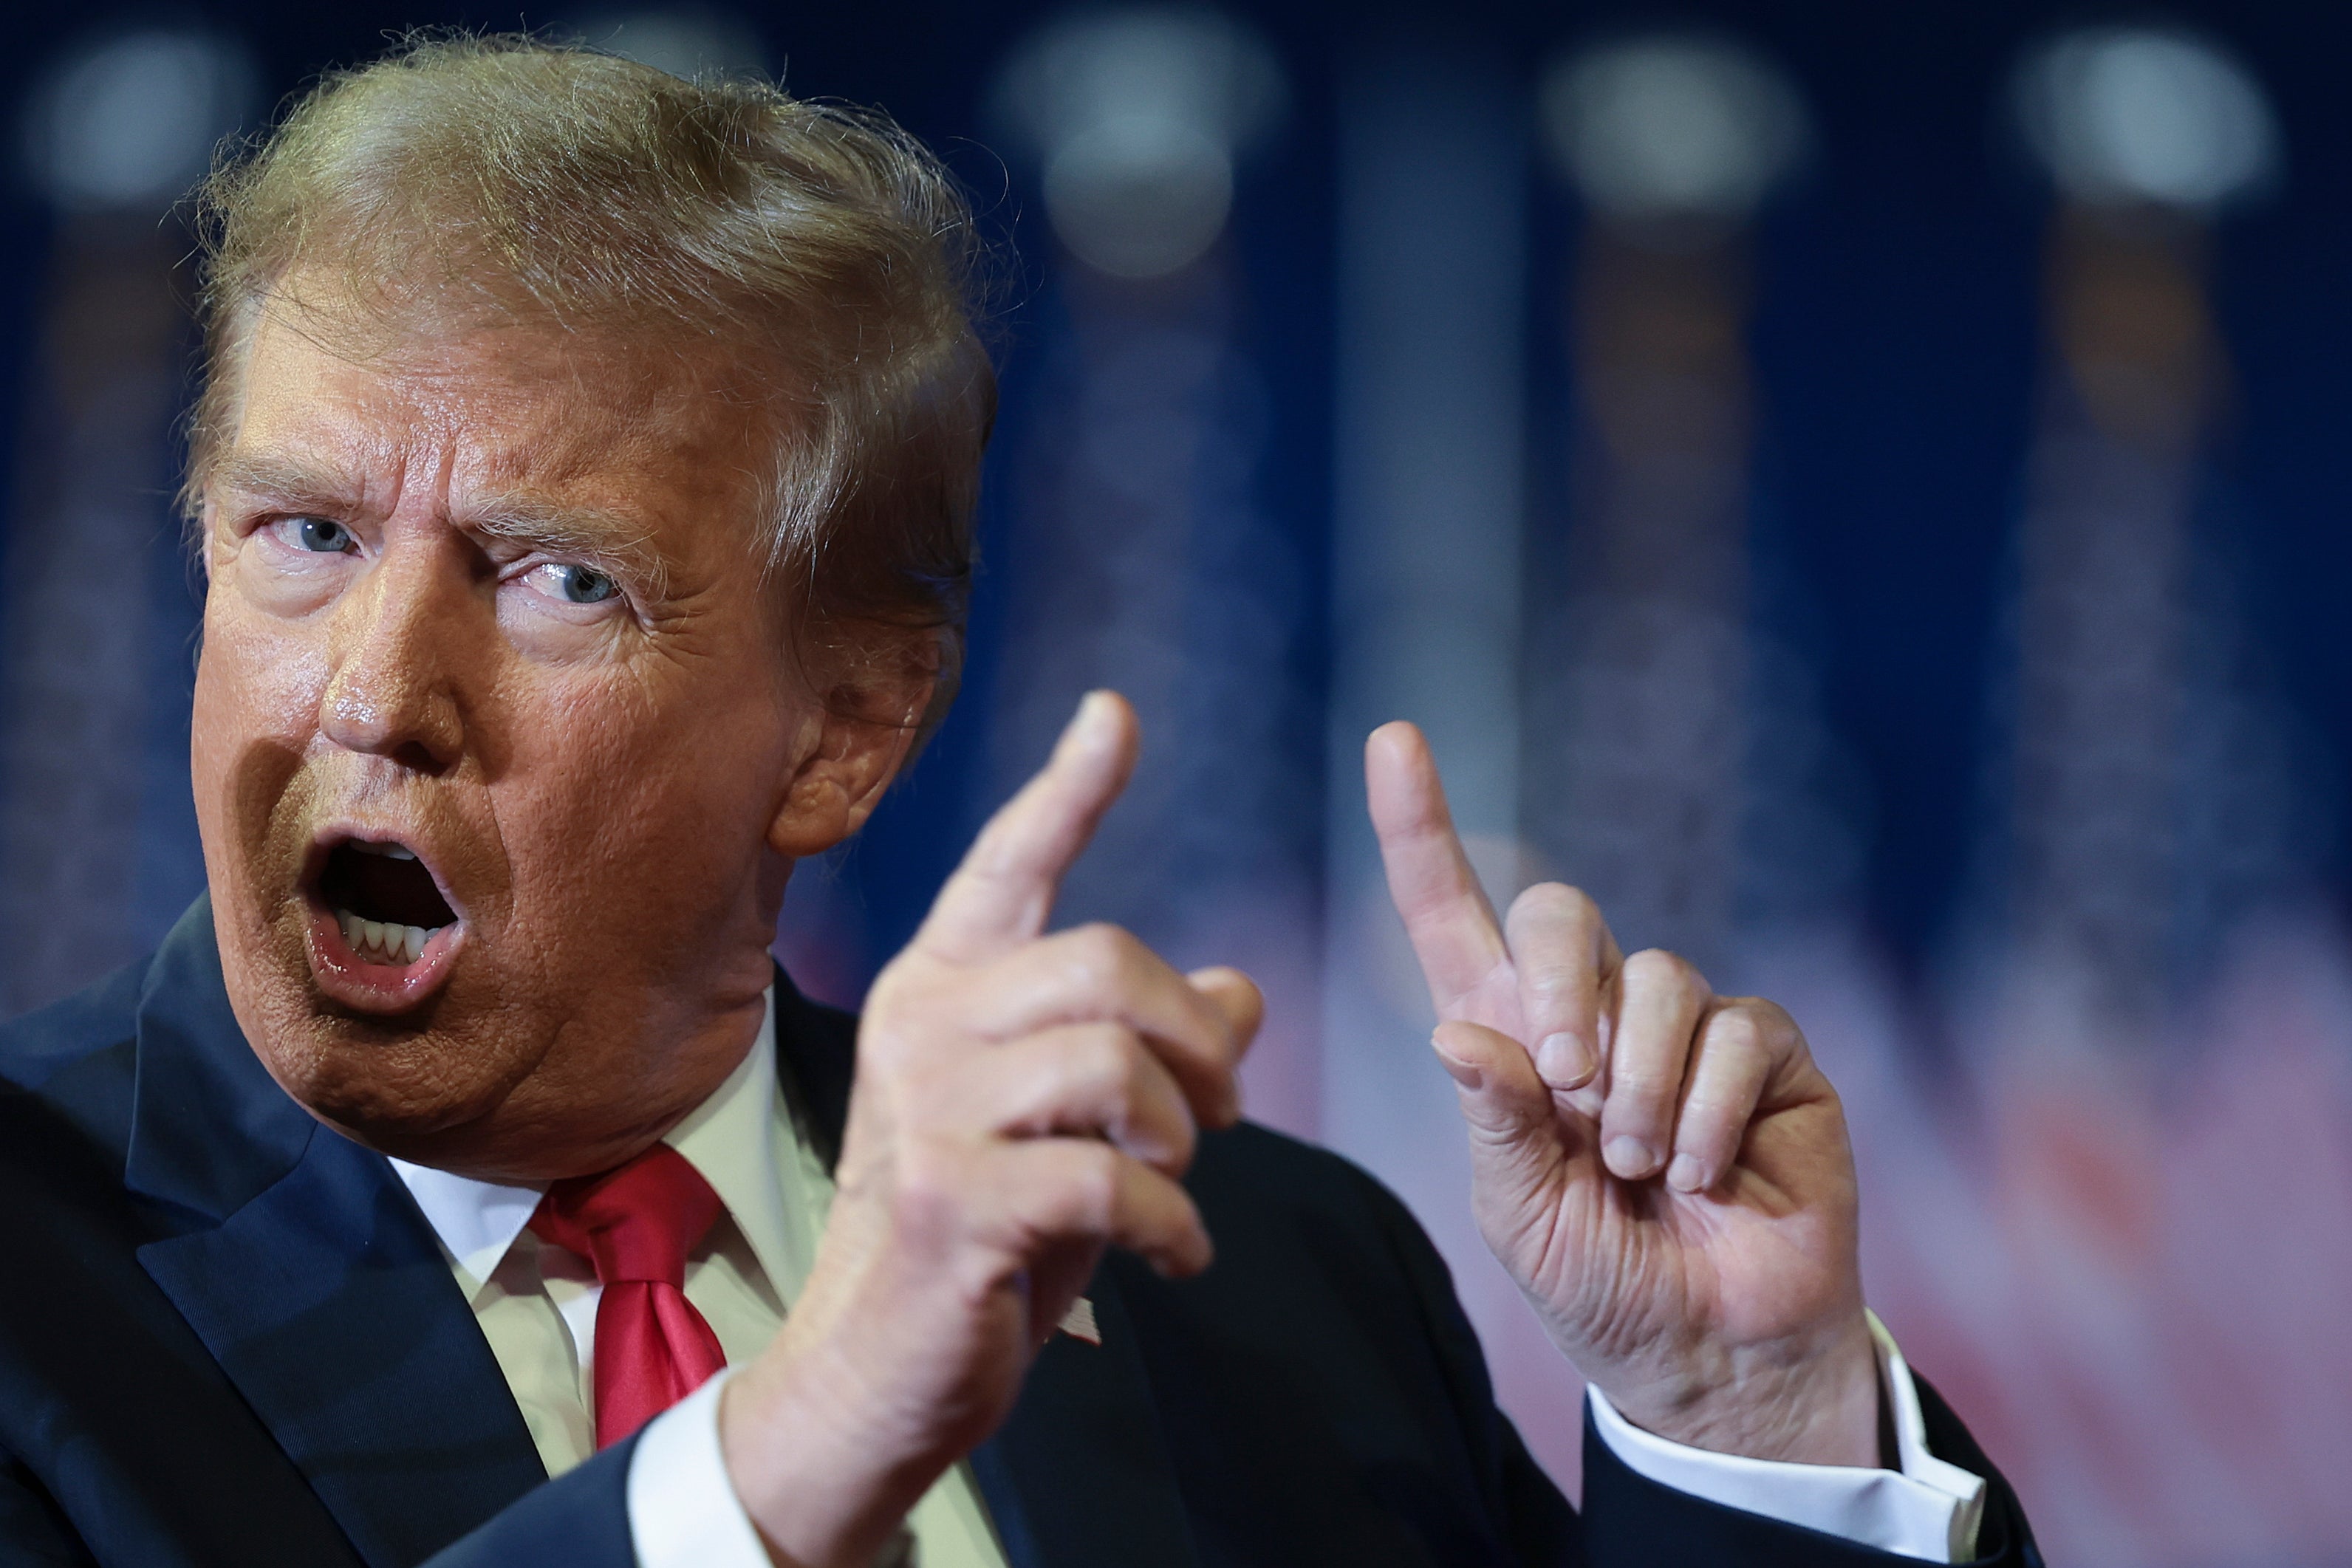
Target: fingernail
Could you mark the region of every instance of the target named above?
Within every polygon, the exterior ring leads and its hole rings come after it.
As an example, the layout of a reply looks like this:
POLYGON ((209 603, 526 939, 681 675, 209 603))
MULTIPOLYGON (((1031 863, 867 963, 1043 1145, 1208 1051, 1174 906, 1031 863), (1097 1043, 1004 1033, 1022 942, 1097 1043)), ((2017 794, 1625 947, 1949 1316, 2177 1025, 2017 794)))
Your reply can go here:
POLYGON ((1442 1066, 1451 1078, 1465 1091, 1477 1092, 1483 1086, 1483 1073, 1480 1069, 1471 1063, 1460 1061, 1449 1054, 1442 1046, 1433 1040, 1433 1046, 1442 1066))
POLYGON ((1555 1089, 1570 1090, 1580 1087, 1591 1078, 1596 1067, 1594 1055, 1582 1040, 1571 1033, 1559 1032, 1548 1036, 1539 1043, 1537 1059, 1539 1073, 1547 1083, 1555 1089))
POLYGON ((1605 1161, 1612 1172, 1622 1179, 1637 1180, 1645 1178, 1654 1172, 1658 1163, 1657 1155, 1643 1141, 1629 1135, 1621 1135, 1609 1141, 1603 1150, 1605 1161))
POLYGON ((1107 691, 1097 689, 1088 692, 1082 696, 1065 733, 1066 737, 1075 738, 1085 737, 1102 723, 1110 704, 1107 691))
POLYGON ((1693 1155, 1686 1152, 1677 1154, 1670 1165, 1666 1177, 1668 1184, 1678 1190, 1687 1193, 1696 1193, 1705 1186, 1702 1164, 1693 1155))

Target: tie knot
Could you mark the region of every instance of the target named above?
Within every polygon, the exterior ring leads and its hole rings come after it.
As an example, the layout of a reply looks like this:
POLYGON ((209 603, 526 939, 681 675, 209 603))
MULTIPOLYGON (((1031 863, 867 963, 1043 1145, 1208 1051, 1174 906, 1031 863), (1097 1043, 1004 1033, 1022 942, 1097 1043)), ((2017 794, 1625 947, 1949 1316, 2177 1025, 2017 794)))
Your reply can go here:
POLYGON ((714 1225, 723 1207, 714 1190, 685 1157, 667 1145, 657 1144, 623 1165, 603 1174, 558 1181, 549 1187, 530 1224, 536 1235, 590 1260, 603 1286, 623 1281, 659 1282, 682 1290, 686 1258, 714 1225))

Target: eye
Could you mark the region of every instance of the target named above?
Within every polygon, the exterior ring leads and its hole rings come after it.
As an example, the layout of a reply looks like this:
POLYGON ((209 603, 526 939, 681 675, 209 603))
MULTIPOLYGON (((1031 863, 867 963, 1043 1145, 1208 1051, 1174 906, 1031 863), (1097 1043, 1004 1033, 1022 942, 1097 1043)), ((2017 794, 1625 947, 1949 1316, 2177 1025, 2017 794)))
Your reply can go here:
POLYGON ((300 549, 314 553, 347 553, 355 548, 356 540, 349 528, 341 523, 319 517, 299 517, 281 520, 275 528, 280 538, 300 549))
POLYGON ((584 604, 601 602, 614 597, 618 591, 615 583, 608 575, 585 567, 572 565, 556 568, 558 591, 568 601, 584 604))
POLYGON ((549 564, 536 569, 532 575, 539 578, 545 591, 568 602, 585 605, 604 602, 615 597, 619 591, 616 584, 609 575, 588 567, 575 564, 549 564))

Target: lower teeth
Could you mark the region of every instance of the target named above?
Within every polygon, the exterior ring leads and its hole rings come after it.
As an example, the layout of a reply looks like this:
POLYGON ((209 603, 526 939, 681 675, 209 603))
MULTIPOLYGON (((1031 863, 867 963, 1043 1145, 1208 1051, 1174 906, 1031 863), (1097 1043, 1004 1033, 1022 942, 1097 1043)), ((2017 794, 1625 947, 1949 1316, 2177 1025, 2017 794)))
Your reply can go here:
POLYGON ((425 946, 443 927, 425 927, 368 921, 347 910, 337 910, 336 916, 348 946, 363 962, 403 967, 419 960, 425 946))

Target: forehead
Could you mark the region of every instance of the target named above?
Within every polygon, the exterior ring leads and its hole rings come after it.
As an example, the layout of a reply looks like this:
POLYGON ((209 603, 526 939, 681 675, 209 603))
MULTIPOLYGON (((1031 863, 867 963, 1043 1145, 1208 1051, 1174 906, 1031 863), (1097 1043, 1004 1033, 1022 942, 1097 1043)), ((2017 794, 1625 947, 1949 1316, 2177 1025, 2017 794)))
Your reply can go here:
POLYGON ((768 446, 765 419, 723 368, 645 345, 590 339, 536 323, 396 329, 338 319, 331 311, 273 301, 260 310, 245 344, 235 426, 208 466, 230 476, 268 471, 362 484, 372 492, 427 482, 450 494, 519 489, 604 501, 668 498, 701 508, 748 505, 768 446))

